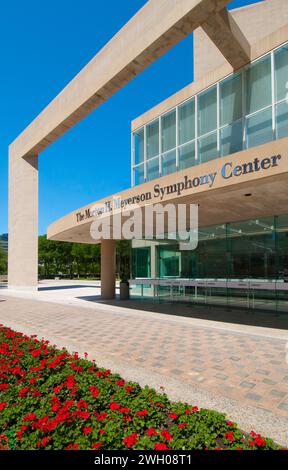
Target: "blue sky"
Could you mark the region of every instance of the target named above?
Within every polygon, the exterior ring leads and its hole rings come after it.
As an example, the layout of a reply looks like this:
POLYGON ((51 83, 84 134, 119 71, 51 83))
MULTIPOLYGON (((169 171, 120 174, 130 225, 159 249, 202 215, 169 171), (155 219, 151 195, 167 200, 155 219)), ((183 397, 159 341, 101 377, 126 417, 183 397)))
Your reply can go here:
MULTIPOLYGON (((1 92, 0 147, 0 234, 7 231, 7 180, 8 146, 16 137, 61 90, 140 7, 145 4, 147 0, 112 0, 105 2, 98 0, 45 0, 41 2, 34 0, 11 0, 1 3, 0 34, 1 54, 0 88, 1 92)), ((130 185, 130 121, 193 80, 193 39, 189 36, 65 135, 42 153, 39 160, 39 234, 46 233, 46 228, 52 221, 81 206, 126 188, 130 185)), ((231 2, 230 7, 236 7, 255 2, 248 0, 236 0, 231 2)))

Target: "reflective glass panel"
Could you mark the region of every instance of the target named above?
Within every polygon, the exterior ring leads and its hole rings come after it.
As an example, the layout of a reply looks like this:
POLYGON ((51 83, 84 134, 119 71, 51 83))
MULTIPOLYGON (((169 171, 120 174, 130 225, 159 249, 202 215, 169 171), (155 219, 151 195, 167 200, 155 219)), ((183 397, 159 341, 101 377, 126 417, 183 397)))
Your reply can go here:
POLYGON ((216 132, 214 133, 199 139, 198 144, 199 162, 203 163, 218 157, 217 144, 217 134, 216 132))
POLYGON ((176 171, 176 150, 169 152, 166 154, 162 155, 162 175, 167 175, 176 171))
POLYGON ((134 142, 135 156, 135 160, 134 162, 136 165, 140 163, 144 162, 144 128, 143 128, 138 131, 134 133, 134 142))
POLYGON ((196 163, 195 160, 195 141, 191 143, 187 144, 179 148, 179 169, 181 170, 186 168, 191 167, 196 163))
POLYGON ((132 251, 132 276, 134 279, 139 278, 150 278, 151 276, 151 251, 150 247, 143 247, 139 248, 133 248, 132 251))
POLYGON ((179 141, 180 145, 190 141, 195 138, 195 103, 194 99, 193 99, 179 107, 179 141))
POLYGON ((227 79, 220 83, 220 104, 221 122, 221 126, 232 123, 242 117, 242 75, 238 74, 227 79))
POLYGON ((146 126, 147 149, 147 159, 149 159, 159 155, 159 120, 158 120, 146 126))
POLYGON ((254 63, 249 66, 245 73, 246 77, 246 114, 252 113, 272 103, 272 93, 271 70, 271 58, 270 54, 262 59, 261 59, 254 63))
POLYGON ((159 177, 159 157, 157 157, 147 161, 147 180, 149 181, 159 177))
POLYGON ((273 140, 272 123, 272 111, 270 107, 268 110, 262 111, 258 113, 247 119, 247 148, 252 147, 263 144, 272 140, 273 140))
POLYGON ((176 110, 173 110, 173 111, 165 115, 161 118, 162 134, 162 152, 165 152, 170 150, 176 147, 176 110))
POLYGON ((243 138, 242 123, 242 119, 234 124, 226 127, 221 130, 221 155, 223 156, 238 152, 243 149, 243 138))
POLYGON ((276 106, 276 138, 279 139, 288 136, 288 103, 286 102, 282 102, 276 106))
POLYGON ((198 110, 199 114, 198 117, 199 131, 199 135, 205 134, 217 128, 217 87, 215 86, 205 92, 201 93, 198 98, 198 110))
POLYGON ((134 179, 135 185, 136 185, 140 184, 144 182, 144 164, 142 164, 137 167, 134 168, 134 179))
POLYGON ((286 44, 275 52, 275 73, 276 101, 284 100, 284 99, 288 100, 288 45, 286 44))

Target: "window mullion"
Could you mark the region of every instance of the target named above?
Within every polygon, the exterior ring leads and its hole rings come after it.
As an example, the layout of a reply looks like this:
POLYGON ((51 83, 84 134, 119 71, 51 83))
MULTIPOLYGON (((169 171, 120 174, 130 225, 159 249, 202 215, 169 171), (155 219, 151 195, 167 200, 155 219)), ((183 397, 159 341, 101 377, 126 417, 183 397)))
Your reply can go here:
POLYGON ((144 181, 148 180, 147 179, 147 127, 145 124, 144 129, 144 181))
POLYGON ((195 98, 195 161, 198 162, 198 95, 196 95, 195 98))
POLYGON ((276 100, 276 96, 275 77, 275 53, 276 52, 272 51, 271 56, 271 74, 272 94, 272 125, 273 139, 276 139, 276 103, 275 105, 276 100))
POLYGON ((220 84, 218 81, 217 86, 217 124, 217 148, 218 158, 220 155, 220 144, 221 146, 220 139, 220 84))

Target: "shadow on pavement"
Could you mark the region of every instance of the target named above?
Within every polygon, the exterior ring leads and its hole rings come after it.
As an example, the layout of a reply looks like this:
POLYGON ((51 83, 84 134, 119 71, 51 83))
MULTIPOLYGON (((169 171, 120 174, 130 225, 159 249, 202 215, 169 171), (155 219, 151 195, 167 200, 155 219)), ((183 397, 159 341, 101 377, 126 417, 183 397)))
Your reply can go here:
POLYGON ((76 285, 71 285, 63 286, 65 285, 55 286, 50 286, 40 287, 39 286, 38 291, 52 291, 73 289, 82 288, 95 288, 95 286, 88 285, 82 285, 74 284, 76 285))
POLYGON ((106 301, 102 300, 100 295, 96 296, 88 296, 78 297, 79 299, 102 304, 134 310, 159 313, 159 314, 215 321, 261 327, 280 329, 288 329, 288 313, 266 312, 262 312, 258 311, 215 306, 208 306, 194 305, 186 303, 151 302, 140 300, 133 300, 121 301, 118 299, 111 301, 106 301))

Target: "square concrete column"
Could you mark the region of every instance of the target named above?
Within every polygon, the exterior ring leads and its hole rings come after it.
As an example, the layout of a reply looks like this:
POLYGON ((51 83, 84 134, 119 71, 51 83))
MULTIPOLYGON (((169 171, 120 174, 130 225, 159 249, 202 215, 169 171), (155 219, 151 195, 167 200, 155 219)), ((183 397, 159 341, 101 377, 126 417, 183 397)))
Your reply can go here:
POLYGON ((115 299, 115 286, 116 264, 116 242, 113 240, 102 240, 101 243, 101 299, 108 300, 115 299))
POLYGON ((37 290, 38 280, 38 156, 31 156, 23 158, 13 154, 10 149, 9 154, 9 227, 8 258, 8 284, 9 288, 32 290, 37 290))

